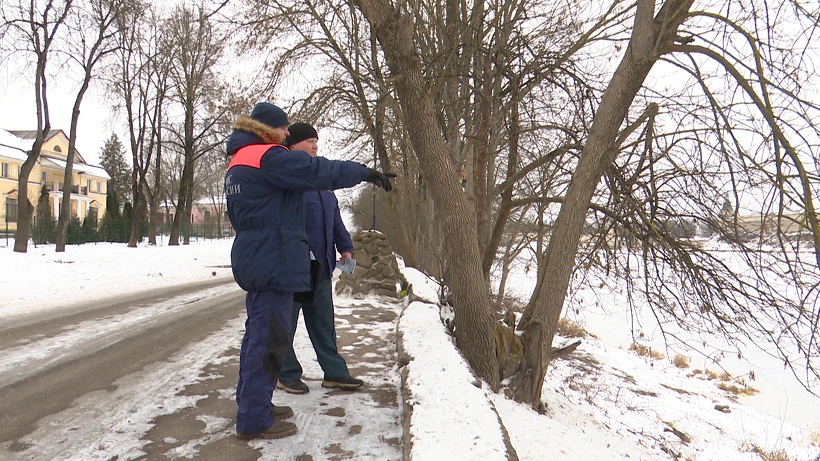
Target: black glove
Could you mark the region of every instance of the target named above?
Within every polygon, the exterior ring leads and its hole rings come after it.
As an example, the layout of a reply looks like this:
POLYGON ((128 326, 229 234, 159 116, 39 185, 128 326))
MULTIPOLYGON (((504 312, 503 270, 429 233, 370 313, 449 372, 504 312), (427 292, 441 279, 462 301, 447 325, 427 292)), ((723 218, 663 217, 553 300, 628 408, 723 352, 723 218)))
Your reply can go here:
POLYGON ((377 186, 381 187, 388 192, 392 190, 392 185, 389 178, 395 178, 397 174, 391 173, 383 173, 375 169, 368 168, 368 176, 367 181, 377 186))

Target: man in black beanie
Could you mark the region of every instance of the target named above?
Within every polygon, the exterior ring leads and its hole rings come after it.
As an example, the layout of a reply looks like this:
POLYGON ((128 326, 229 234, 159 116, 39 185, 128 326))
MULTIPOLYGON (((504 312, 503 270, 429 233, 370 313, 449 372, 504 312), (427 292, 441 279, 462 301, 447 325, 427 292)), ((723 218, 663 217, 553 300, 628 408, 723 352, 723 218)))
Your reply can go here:
POLYGON ((298 122, 292 124, 288 127, 289 133, 284 144, 292 150, 303 150, 313 157, 317 157, 318 147, 318 134, 315 128, 309 124, 298 122))
POLYGON ((281 421, 293 414, 289 408, 272 406, 271 400, 290 342, 293 294, 310 289, 310 260, 303 203, 303 192, 351 187, 363 181, 368 181, 390 191, 392 174, 386 174, 352 161, 334 161, 312 156, 303 151, 290 150, 281 144, 289 134, 287 115, 281 108, 263 101, 255 106, 249 117, 239 117, 233 126, 233 131, 227 143, 227 152, 231 159, 224 181, 228 215, 236 233, 231 252, 232 271, 237 284, 247 292, 246 301, 247 318, 240 353, 239 377, 236 394, 238 404, 236 434, 241 439, 288 437, 298 431, 293 423, 281 421))
MULTIPOLYGON (((330 190, 304 192, 304 207, 306 215, 306 230, 311 251, 321 264, 313 301, 309 304, 293 302, 290 341, 291 345, 280 373, 277 388, 293 394, 306 394, 310 389, 301 379, 303 370, 295 354, 292 344, 295 335, 300 309, 319 364, 324 372, 323 387, 354 390, 363 386, 363 381, 350 376, 345 360, 338 352, 332 293, 332 274, 335 267, 337 249, 343 262, 352 256, 353 245, 350 235, 342 221, 336 195, 330 190)), ((294 123, 288 127, 289 134, 284 143, 289 149, 305 151, 314 158, 318 155, 318 135, 314 127, 306 123, 294 123)))

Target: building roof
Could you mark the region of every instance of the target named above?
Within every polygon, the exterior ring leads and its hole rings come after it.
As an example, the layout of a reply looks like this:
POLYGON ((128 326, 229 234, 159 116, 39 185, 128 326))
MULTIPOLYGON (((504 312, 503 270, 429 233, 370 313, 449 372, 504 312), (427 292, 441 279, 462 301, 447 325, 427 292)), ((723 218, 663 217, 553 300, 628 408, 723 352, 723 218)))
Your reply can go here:
MULTIPOLYGON (((32 146, 32 140, 36 138, 37 130, 6 130, 0 129, 0 156, 20 161, 25 161, 32 146)), ((75 149, 76 156, 73 165, 73 170, 78 173, 85 173, 108 180, 110 177, 103 167, 86 163, 75 149)), ((42 151, 38 161, 43 165, 59 168, 64 170, 66 165, 66 160, 55 156, 46 151, 42 151)), ((47 141, 58 135, 66 136, 62 130, 50 130, 46 138, 47 141)))
MULTIPOLYGON (((25 141, 29 141, 27 150, 30 150, 32 141, 36 139, 39 130, 9 130, 8 132, 16 136, 25 141)), ((61 135, 68 140, 69 138, 62 129, 51 129, 44 135, 44 143, 47 143, 56 136, 61 135)), ((81 163, 86 163, 86 161, 77 149, 74 149, 75 159, 75 165, 78 161, 81 163)))
MULTIPOLYGON (((73 171, 77 173, 85 173, 108 180, 110 177, 104 168, 92 165, 81 163, 77 163, 75 162, 73 166, 73 171)), ((66 165, 66 161, 50 157, 41 157, 42 164, 52 166, 65 170, 66 165)))
POLYGON ((0 129, 0 155, 16 160, 23 161, 27 159, 27 152, 32 147, 22 139, 15 135, 5 130, 0 129))
MULTIPOLYGON (((33 140, 37 137, 38 130, 9 130, 8 132, 13 134, 19 138, 29 140, 33 140)), ((46 139, 50 138, 49 137, 47 132, 46 139)), ((55 131, 55 130, 50 130, 49 133, 55 131)))

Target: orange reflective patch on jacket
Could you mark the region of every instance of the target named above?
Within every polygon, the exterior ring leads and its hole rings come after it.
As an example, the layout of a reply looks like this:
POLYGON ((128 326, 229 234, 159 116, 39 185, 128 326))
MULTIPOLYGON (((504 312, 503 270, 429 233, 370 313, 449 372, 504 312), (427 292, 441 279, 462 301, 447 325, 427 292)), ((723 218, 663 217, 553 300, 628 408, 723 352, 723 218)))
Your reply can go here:
POLYGON ((279 144, 252 144, 241 148, 234 154, 228 167, 229 169, 235 166, 247 166, 258 169, 261 168, 261 158, 271 147, 278 146, 282 147, 287 150, 289 150, 286 146, 279 144))

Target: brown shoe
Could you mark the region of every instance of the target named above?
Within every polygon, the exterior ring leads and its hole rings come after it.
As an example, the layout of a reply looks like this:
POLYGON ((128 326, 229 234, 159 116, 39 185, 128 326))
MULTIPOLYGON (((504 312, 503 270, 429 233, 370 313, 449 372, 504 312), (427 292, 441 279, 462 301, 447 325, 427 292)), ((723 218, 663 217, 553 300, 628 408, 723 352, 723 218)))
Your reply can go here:
POLYGON ((281 420, 290 418, 294 416, 294 413, 291 407, 287 406, 281 406, 273 405, 272 414, 276 420, 281 420))
POLYGON ((244 440, 249 440, 257 438, 270 439, 278 439, 290 436, 296 434, 298 430, 296 424, 279 420, 264 431, 259 433, 245 433, 236 431, 237 438, 244 440))

